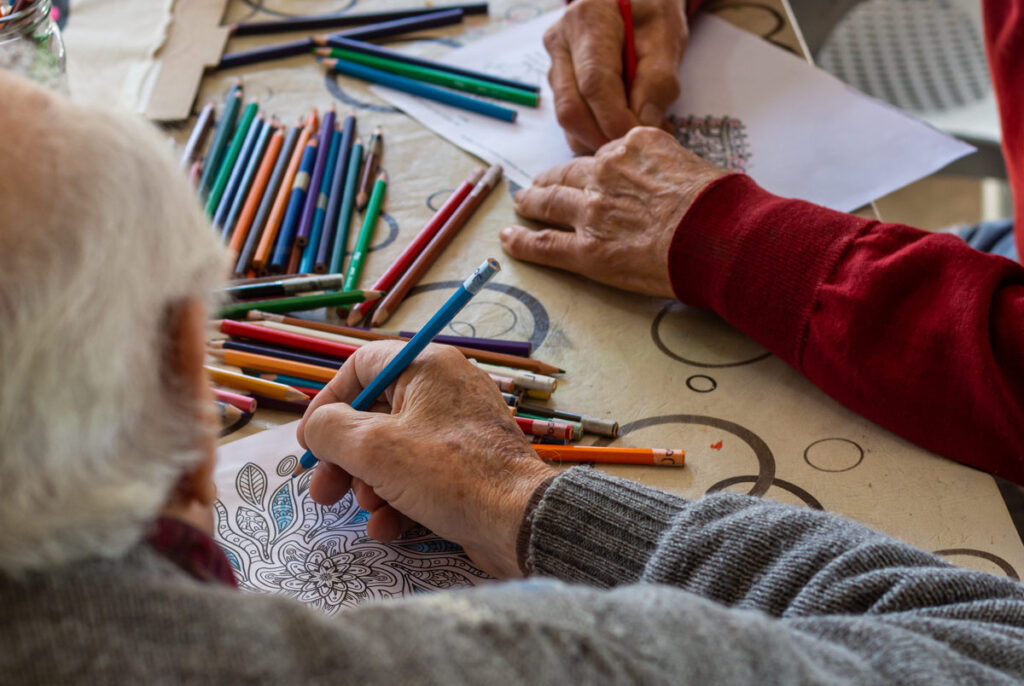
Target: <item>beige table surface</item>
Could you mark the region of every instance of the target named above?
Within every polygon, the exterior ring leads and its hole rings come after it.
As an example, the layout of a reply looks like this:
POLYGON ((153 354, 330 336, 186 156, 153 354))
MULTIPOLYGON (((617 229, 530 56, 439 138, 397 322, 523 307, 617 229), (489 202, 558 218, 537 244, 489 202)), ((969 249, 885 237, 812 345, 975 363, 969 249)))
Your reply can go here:
MULTIPOLYGON (((992 477, 920 450, 835 403, 778 359, 707 312, 611 289, 559 271, 514 261, 503 254, 496 234, 516 219, 507 185, 503 183, 487 200, 387 326, 414 329, 424 322, 461 278, 487 256, 497 256, 504 268, 493 284, 473 301, 452 327, 455 333, 532 340, 538 357, 568 370, 551 402, 561 408, 618 419, 624 430, 616 445, 685 448, 688 462, 684 469, 613 467, 606 470, 692 498, 720 488, 837 512, 946 557, 956 564, 1016 576, 1024 567, 1024 548, 992 477)), ((384 216, 365 266, 364 281, 371 282, 385 269, 443 199, 479 162, 382 102, 361 83, 327 75, 308 57, 299 57, 207 76, 197 105, 220 100, 236 77, 244 78, 246 96, 259 98, 262 109, 290 124, 313 108, 337 104, 340 116, 354 108, 362 136, 380 124, 386 137, 383 164, 390 178, 384 216)), ((152 35, 140 37, 134 55, 111 57, 104 43, 106 30, 96 11, 114 0, 79 0, 74 7, 68 39, 72 93, 79 99, 96 98, 82 74, 94 48, 103 53, 105 74, 136 74, 152 35)), ((490 17, 471 17, 463 26, 421 33, 419 39, 391 44, 428 58, 559 5, 556 1, 527 2, 492 0, 490 17)), ((776 0, 712 3, 710 11, 797 52, 799 41, 776 0)), ((355 0, 350 4, 317 0, 231 0, 225 20, 267 19, 279 14, 321 13, 351 6, 352 11, 409 5, 401 0, 355 0)), ((291 414, 261 411, 247 424, 222 440, 229 441, 296 418, 291 414)), ((229 43, 231 51, 274 41, 276 37, 255 37, 229 43)), ((170 129, 179 143, 187 136, 191 121, 170 129)), ((166 11, 167 2, 151 1, 154 17, 166 11)), ((133 95, 109 96, 126 103, 133 95)))

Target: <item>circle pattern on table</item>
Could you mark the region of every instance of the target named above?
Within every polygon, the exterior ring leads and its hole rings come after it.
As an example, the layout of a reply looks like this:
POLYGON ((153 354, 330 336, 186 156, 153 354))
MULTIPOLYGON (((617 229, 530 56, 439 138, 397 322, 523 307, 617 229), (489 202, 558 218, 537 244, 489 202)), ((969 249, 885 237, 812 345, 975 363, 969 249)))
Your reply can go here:
POLYGON ((702 368, 726 368, 751 364, 770 357, 771 353, 706 310, 684 306, 676 300, 665 305, 654 318, 651 327, 651 336, 659 350, 671 358, 689 365, 702 368))
MULTIPOLYGON (((779 478, 773 478, 767 493, 773 488, 778 488, 798 498, 801 503, 813 509, 824 510, 822 504, 807 491, 793 483, 779 478)), ((717 483, 707 490, 705 494, 709 494, 722 491, 735 484, 756 482, 757 477, 750 475, 743 475, 725 479, 717 483)), ((771 499, 782 502, 786 501, 781 498, 773 497, 769 495, 771 499)))
POLYGON ((347 4, 328 13, 324 13, 323 3, 317 0, 242 0, 244 4, 249 6, 260 12, 282 18, 295 18, 313 15, 334 14, 342 15, 358 4, 358 0, 348 0, 347 4))
POLYGON ((687 387, 691 390, 698 393, 709 393, 717 389, 717 383, 714 378, 707 375, 697 374, 687 378, 686 383, 687 387))
MULTIPOLYGON (((465 324, 469 318, 475 320, 471 329, 475 336, 487 338, 500 338, 504 336, 510 340, 528 340, 535 351, 542 345, 550 329, 550 319, 545 307, 533 296, 519 288, 505 284, 487 283, 484 287, 484 291, 477 295, 448 327, 446 333, 461 336, 469 335, 465 324), (467 317, 466 312, 472 312, 474 317, 467 317), (532 318, 532 327, 526 322, 532 318)), ((410 290, 406 301, 420 294, 441 290, 451 292, 463 283, 454 280, 419 285, 410 290)))
POLYGON ((825 438, 814 442, 805 449, 803 456, 806 463, 813 468, 820 471, 837 473, 849 471, 860 465, 865 456, 865 450, 858 444, 851 440, 843 438, 825 438))
MULTIPOLYGON (((1020 577, 1012 565, 1003 558, 988 552, 975 549, 961 548, 955 549, 936 550, 934 554, 947 558, 964 557, 968 557, 980 559, 992 564, 1005 574, 1009 578, 1020 581, 1020 577)), ((995 573, 995 570, 991 570, 990 573, 995 573)), ((976 568, 975 564, 970 567, 976 568)))

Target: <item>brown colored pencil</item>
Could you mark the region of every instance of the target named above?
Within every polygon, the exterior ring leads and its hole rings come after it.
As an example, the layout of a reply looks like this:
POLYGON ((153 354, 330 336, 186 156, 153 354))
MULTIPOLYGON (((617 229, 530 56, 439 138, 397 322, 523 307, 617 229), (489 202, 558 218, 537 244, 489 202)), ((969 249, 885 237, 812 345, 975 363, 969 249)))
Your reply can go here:
POLYGON ((483 177, 409 268, 382 299, 372 317, 372 325, 376 327, 384 323, 409 291, 421 278, 456 234, 461 229, 501 178, 503 171, 501 165, 492 165, 483 177))
POLYGON ((365 209, 368 203, 372 188, 375 182, 380 161, 382 144, 382 130, 378 126, 374 131, 371 138, 366 147, 367 153, 361 173, 356 198, 356 208, 361 212, 365 209))
MULTIPOLYGON (((395 340, 406 341, 410 338, 356 328, 309 321, 298 318, 253 310, 246 314, 249 320, 276 322, 368 341, 379 340, 395 340)), ((454 345, 465 357, 490 364, 525 370, 544 375, 563 373, 561 369, 540 360, 502 353, 454 345)))
POLYGON ((240 214, 228 247, 232 254, 236 255, 240 252, 247 237, 258 206, 265 190, 272 170, 276 162, 284 140, 284 129, 274 122, 276 130, 271 139, 266 153, 260 164, 258 171, 240 214))
POLYGON ((255 272, 260 272, 269 259, 290 198, 294 179, 298 171, 305 148, 311 136, 315 133, 318 126, 318 114, 315 108, 306 120, 292 154, 287 171, 279 189, 274 205, 269 216, 258 247, 253 257, 252 265, 255 272))

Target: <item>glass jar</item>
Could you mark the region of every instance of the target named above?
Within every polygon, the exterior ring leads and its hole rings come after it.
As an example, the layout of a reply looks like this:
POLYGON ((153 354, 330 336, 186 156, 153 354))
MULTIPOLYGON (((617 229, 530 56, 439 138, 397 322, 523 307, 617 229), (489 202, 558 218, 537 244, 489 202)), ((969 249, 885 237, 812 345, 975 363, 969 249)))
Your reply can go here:
POLYGON ((65 50, 61 33, 53 16, 52 0, 31 0, 19 11, 0 17, 0 68, 14 71, 55 90, 67 92, 65 72, 65 50))

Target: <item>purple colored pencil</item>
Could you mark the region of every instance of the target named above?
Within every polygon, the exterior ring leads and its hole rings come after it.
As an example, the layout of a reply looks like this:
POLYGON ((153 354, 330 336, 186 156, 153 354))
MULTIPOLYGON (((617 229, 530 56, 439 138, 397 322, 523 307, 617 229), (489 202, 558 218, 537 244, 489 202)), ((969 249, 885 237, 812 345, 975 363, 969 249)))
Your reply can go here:
POLYGON ((306 353, 295 352, 275 345, 262 343, 261 344, 230 340, 221 341, 223 349, 274 357, 290 361, 337 369, 343 364, 342 360, 306 353))
MULTIPOLYGON (((495 339, 476 338, 440 335, 433 338, 434 342, 493 352, 525 357, 529 357, 532 350, 532 344, 528 342, 511 341, 495 339)), ((410 338, 415 335, 416 331, 400 331, 399 336, 410 338)))
POLYGON ((321 124, 319 147, 312 175, 310 180, 300 221, 295 237, 296 246, 302 248, 308 244, 315 211, 318 203, 325 167, 329 154, 332 136, 335 130, 336 111, 332 107, 326 113, 321 124))
POLYGON ((319 30, 349 26, 356 26, 421 16, 444 10, 461 9, 465 15, 488 14, 488 2, 474 3, 440 7, 427 7, 354 14, 334 14, 289 18, 271 21, 237 23, 231 27, 231 36, 256 35, 295 31, 319 30))

